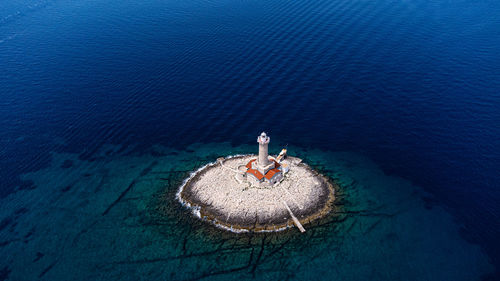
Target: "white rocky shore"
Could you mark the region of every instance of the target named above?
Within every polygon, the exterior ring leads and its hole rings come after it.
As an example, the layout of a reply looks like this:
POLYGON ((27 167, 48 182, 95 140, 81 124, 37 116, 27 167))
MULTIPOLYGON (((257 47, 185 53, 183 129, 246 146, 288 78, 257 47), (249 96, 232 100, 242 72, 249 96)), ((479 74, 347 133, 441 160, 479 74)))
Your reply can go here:
POLYGON ((306 224, 312 220, 320 217, 329 212, 334 198, 334 188, 327 178, 314 171, 299 158, 287 157, 282 163, 288 166, 289 170, 280 181, 271 186, 255 185, 241 178, 243 173, 237 173, 251 160, 257 158, 255 154, 229 157, 207 165, 195 172, 182 184, 177 195, 179 200, 188 207, 192 208, 194 213, 201 218, 212 222, 219 226, 236 232, 247 231, 275 231, 284 229, 295 224, 303 231, 301 224, 306 224))

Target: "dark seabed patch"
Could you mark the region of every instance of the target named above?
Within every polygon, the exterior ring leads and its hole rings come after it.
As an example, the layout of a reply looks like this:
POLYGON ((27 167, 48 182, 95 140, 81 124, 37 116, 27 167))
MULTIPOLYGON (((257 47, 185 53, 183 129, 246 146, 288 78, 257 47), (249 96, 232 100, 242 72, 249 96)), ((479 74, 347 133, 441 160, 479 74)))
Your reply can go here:
POLYGON ((477 280, 494 269, 479 247, 462 239, 459 233, 460 226, 438 205, 428 209, 423 198, 428 195, 406 180, 385 175, 374 163, 359 154, 311 150, 289 147, 290 154, 303 158, 339 185, 333 213, 306 226, 307 231, 302 234, 295 228, 282 232, 236 234, 221 230, 196 218, 175 200, 177 189, 190 172, 222 155, 253 152, 254 146, 233 147, 227 143, 195 144, 183 151, 166 148, 154 148, 161 153, 114 154, 104 159, 91 161, 79 159, 78 154, 53 153, 52 164, 45 169, 23 175, 23 180, 31 180, 37 185, 37 189, 24 190, 11 194, 0 203, 7 208, 21 210, 1 219, 0 241, 11 241, 0 248, 2 277, 14 280, 51 280, 66 279, 69 275, 74 280, 89 280, 104 279, 135 280, 143 278, 158 280, 225 280, 276 279, 321 280, 477 280), (73 162, 72 167, 61 167, 68 158, 73 162), (72 186, 65 192, 61 192, 56 186, 72 186))
POLYGON ((73 161, 72 161, 68 159, 66 160, 62 163, 61 168, 71 168, 73 164, 73 161))
POLYGON ((9 217, 2 219, 0 222, 0 231, 4 230, 7 226, 11 225, 11 224, 13 221, 14 220, 10 217, 9 217))
POLYGON ((35 260, 34 258, 33 262, 36 262, 40 260, 44 255, 43 253, 39 252, 37 252, 36 255, 35 260))
POLYGON ((4 267, 0 270, 0 280, 7 280, 9 277, 11 270, 6 266, 4 267))
POLYGON ((32 180, 25 180, 21 181, 20 185, 19 185, 17 190, 28 190, 35 189, 36 187, 36 186, 32 180))

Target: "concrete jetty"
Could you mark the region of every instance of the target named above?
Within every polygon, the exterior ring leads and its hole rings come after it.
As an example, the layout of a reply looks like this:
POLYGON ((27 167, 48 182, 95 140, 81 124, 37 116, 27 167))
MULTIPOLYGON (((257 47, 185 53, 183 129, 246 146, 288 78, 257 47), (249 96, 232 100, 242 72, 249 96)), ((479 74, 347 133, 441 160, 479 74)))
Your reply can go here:
POLYGON ((295 216, 289 207, 286 203, 287 202, 282 201, 282 202, 286 208, 290 215, 294 223, 301 232, 305 232, 306 231, 300 222, 295 216))

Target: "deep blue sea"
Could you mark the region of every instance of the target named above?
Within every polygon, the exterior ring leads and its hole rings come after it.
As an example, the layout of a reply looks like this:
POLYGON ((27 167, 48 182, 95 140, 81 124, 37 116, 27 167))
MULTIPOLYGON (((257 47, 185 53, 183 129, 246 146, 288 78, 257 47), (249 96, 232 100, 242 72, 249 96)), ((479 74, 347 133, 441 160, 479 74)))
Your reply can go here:
POLYGON ((500 280, 500 1, 485 0, 183 0, 5 0, 0 2, 0 280, 230 280, 235 279, 314 280, 500 280), (336 214, 309 226, 304 236, 295 229, 259 235, 229 233, 197 220, 173 198, 176 190, 189 172, 223 155, 257 152, 256 136, 265 130, 271 137, 271 152, 276 153, 287 144, 291 155, 297 155, 339 184, 336 214))

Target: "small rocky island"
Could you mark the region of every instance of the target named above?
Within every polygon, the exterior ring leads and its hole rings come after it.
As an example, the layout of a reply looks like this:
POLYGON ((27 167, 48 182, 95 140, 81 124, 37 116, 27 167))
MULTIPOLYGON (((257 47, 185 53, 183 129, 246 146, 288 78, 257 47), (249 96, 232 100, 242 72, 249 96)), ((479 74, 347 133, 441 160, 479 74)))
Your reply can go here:
POLYGON ((218 158, 216 162, 208 164, 193 173, 183 182, 176 196, 180 202, 192 209, 194 214, 201 218, 212 222, 219 227, 236 232, 245 232, 278 231, 296 225, 302 233, 306 230, 303 225, 328 213, 331 209, 334 198, 334 188, 332 184, 327 178, 313 170, 299 158, 288 156, 285 148, 275 157, 268 155, 268 145, 270 141, 270 137, 263 133, 256 138, 259 145, 259 155, 241 155, 218 158))

